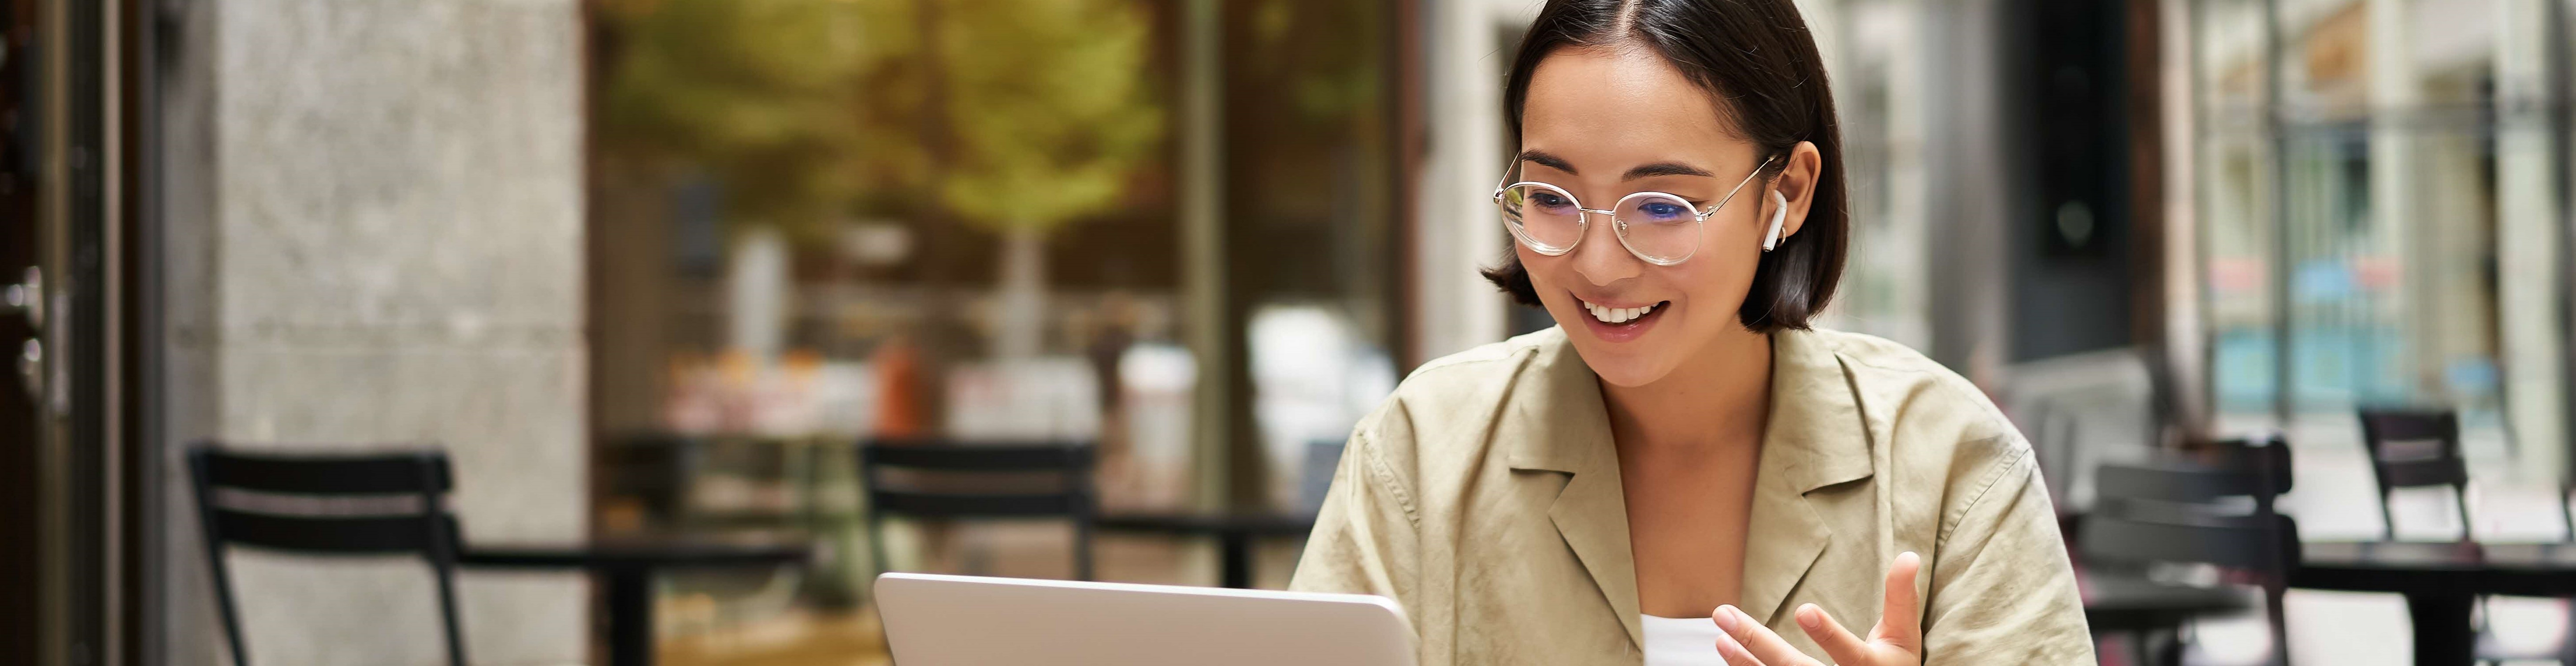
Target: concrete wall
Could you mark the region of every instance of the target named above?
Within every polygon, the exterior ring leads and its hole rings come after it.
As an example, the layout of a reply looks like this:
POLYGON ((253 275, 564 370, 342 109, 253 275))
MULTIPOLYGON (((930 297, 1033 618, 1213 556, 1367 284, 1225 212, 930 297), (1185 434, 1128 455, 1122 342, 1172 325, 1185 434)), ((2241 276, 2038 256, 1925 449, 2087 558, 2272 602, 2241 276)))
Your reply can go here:
POLYGON ((1510 242, 1489 198, 1507 157, 1501 109, 1502 89, 1513 53, 1503 38, 1532 22, 1541 3, 1531 0, 1430 0, 1421 9, 1424 26, 1424 109, 1430 121, 1416 200, 1413 271, 1416 328, 1411 361, 1426 361, 1504 338, 1514 305, 1478 272, 1480 268, 1498 264, 1510 242))
POLYGON ((1923 12, 1926 34, 1923 71, 1941 73, 1946 83, 1928 88, 1921 103, 1927 127, 1942 128, 1925 136, 1928 248, 1931 263, 1930 348, 1924 350, 1930 357, 1986 386, 2000 381, 2012 347, 2008 221, 2016 218, 2017 185, 2011 177, 2011 160, 2004 123, 2007 95, 2003 76, 2010 61, 2004 51, 2009 0, 1927 0, 1923 12))
MULTIPOLYGON (((165 654, 173 665, 226 662, 177 452, 184 442, 209 437, 247 445, 345 448, 434 444, 451 452, 459 481, 453 502, 470 542, 572 540, 584 532, 587 509, 582 314, 581 29, 576 0, 198 0, 184 4, 163 68, 170 359, 170 489, 164 539, 165 654)), ((255 664, 444 664, 435 599, 426 568, 410 561, 339 562, 243 553, 230 557, 255 664)), ((468 574, 459 589, 470 659, 477 664, 569 663, 585 657, 588 590, 577 575, 468 574)))

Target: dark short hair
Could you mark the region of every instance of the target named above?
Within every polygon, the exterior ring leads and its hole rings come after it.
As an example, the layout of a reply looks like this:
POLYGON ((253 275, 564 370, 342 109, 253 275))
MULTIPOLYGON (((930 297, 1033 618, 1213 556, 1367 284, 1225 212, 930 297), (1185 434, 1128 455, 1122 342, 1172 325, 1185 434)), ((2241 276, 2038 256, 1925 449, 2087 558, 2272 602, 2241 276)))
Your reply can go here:
MULTIPOLYGON (((1523 108, 1535 70, 1545 58, 1565 48, 1642 46, 1657 54, 1715 100, 1738 135, 1760 146, 1764 157, 1786 157, 1800 141, 1813 143, 1822 156, 1822 167, 1810 209, 1800 231, 1763 255, 1738 317, 1744 326, 1757 332, 1807 328, 1810 318, 1827 305, 1837 286, 1847 254, 1849 215, 1835 110, 1820 52, 1792 0, 1550 0, 1538 15, 1519 48, 1505 91, 1505 117, 1511 137, 1520 137, 1523 108)), ((1523 305, 1541 306, 1527 272, 1507 244, 1502 264, 1481 273, 1523 305)), ((1783 158, 1764 170, 1774 177, 1787 165, 1783 158)))

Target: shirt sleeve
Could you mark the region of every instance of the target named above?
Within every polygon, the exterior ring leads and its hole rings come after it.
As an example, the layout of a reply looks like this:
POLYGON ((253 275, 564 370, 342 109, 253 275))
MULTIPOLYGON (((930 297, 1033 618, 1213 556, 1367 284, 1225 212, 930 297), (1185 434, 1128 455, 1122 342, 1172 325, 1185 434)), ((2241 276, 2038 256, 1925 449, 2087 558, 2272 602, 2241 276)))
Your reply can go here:
POLYGON ((2001 664, 2094 664, 2092 644, 2077 586, 2052 505, 2027 447, 2017 447, 1998 461, 1982 488, 1935 547, 1924 619, 1925 666, 2001 664))
POLYGON ((1365 432, 1357 432, 1350 438, 1291 582, 1291 590, 1382 595, 1396 601, 1411 617, 1418 576, 1418 517, 1408 492, 1400 485, 1365 432))

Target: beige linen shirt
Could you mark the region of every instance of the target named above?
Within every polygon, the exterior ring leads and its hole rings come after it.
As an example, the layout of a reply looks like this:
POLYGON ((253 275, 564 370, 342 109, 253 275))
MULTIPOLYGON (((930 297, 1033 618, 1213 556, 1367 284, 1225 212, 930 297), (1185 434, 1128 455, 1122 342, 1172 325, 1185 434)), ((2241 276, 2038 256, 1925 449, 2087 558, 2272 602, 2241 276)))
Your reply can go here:
MULTIPOLYGON (((1416 634, 1421 664, 1641 664, 1639 598, 1616 456, 1597 380, 1558 329, 1552 328, 1432 361, 1416 371, 1354 431, 1292 583, 1295 590, 1382 594, 1402 604, 1416 634)), ((1920 553, 1926 664, 2091 664, 2092 650, 2076 587, 2049 499, 2024 440, 1973 385, 1910 349, 1870 336, 1826 331, 1774 333, 1771 411, 1763 438, 1745 553, 1741 608, 1819 661, 1830 660, 1794 623, 1794 608, 1813 602, 1857 633, 1878 621, 1886 565, 1901 551, 1920 553)))

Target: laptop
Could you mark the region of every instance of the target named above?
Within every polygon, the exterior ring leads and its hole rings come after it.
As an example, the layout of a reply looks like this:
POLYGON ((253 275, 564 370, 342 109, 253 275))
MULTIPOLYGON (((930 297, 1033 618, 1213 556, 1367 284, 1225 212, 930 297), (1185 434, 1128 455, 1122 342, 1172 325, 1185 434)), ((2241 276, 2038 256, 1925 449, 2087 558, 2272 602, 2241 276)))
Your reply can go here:
POLYGON ((1073 665, 1174 666, 1213 664, 1268 666, 1331 664, 1353 666, 1413 666, 1416 657, 1410 628, 1395 602, 1378 596, 900 573, 880 575, 874 590, 895 664, 902 666, 1073 665))

